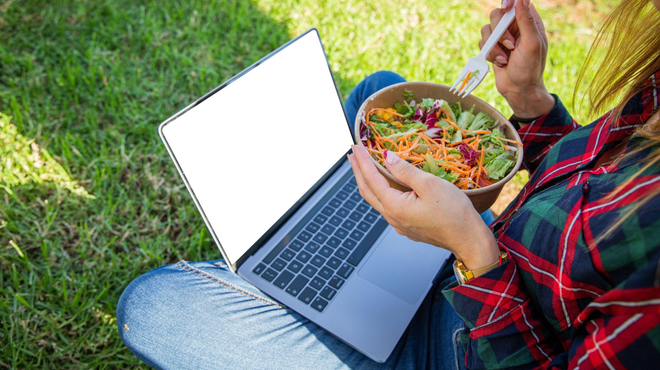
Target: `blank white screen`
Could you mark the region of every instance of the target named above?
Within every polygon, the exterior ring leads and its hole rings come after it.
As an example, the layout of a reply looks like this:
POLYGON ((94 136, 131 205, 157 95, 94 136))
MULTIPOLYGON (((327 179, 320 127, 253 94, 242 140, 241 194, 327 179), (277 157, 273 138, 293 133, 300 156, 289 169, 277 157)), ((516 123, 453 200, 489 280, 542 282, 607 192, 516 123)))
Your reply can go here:
POLYGON ((344 113, 317 33, 313 30, 162 128, 163 135, 228 259, 233 264, 345 154, 352 142, 344 113))

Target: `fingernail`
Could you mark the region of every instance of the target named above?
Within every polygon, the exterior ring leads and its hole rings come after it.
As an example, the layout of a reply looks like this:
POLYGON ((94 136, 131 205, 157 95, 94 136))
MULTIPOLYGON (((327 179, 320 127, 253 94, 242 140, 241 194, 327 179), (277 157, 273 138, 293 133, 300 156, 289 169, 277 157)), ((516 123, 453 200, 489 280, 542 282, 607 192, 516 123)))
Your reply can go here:
POLYGON ((508 3, 508 1, 507 0, 503 0, 501 4, 501 8, 504 9, 507 7, 508 3))
POLYGON ((507 39, 503 41, 504 46, 506 46, 509 50, 513 50, 515 47, 515 46, 512 41, 511 41, 507 39))
POLYGON ((531 2, 531 0, 522 0, 523 2, 523 6, 526 8, 528 8, 531 2))
POLYGON ((390 165, 394 164, 399 158, 398 157, 396 154, 390 155, 388 155, 389 151, 385 150, 384 153, 385 161, 390 165))
POLYGON ((507 59, 500 55, 495 58, 498 63, 502 66, 506 65, 507 63, 507 59))

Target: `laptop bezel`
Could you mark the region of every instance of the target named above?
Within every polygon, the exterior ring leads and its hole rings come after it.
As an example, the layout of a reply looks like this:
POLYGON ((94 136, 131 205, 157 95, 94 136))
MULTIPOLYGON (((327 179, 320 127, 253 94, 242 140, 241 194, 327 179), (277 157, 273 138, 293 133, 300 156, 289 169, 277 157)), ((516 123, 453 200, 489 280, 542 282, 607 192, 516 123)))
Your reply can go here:
POLYGON ((350 124, 346 118, 346 114, 338 87, 330 66, 328 57, 317 29, 312 28, 292 39, 207 93, 161 123, 158 128, 159 135, 196 206, 210 234, 228 266, 235 273, 243 262, 263 246, 273 235, 321 186, 341 165, 346 159, 346 154, 350 153, 350 147, 346 152, 289 210, 281 217, 236 261, 231 261, 221 244, 192 187, 186 177, 164 134, 164 127, 173 122, 212 96, 285 49, 310 33, 315 33, 326 61, 327 67, 331 76, 343 115, 346 120, 347 127, 350 132, 350 124))

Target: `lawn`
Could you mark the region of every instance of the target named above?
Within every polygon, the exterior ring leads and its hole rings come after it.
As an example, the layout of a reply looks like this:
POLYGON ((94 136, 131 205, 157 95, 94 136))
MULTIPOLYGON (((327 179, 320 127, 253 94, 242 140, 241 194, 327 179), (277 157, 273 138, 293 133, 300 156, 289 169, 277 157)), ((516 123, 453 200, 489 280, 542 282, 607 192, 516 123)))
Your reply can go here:
MULTIPOLYGON (((405 2, 390 0, 270 0, 184 1, 100 0, 42 1, 0 0, 0 113, 0 189, 0 368, 22 369, 85 368, 146 368, 123 347, 115 328, 115 308, 121 292, 131 280, 154 267, 184 259, 193 260, 216 259, 221 257, 158 138, 156 126, 176 111, 296 35, 312 27, 318 27, 342 96, 346 96, 363 77, 382 68, 397 71, 408 79, 451 84, 467 59, 478 52, 479 31, 498 1, 428 0, 405 2)), ((546 21, 550 47, 546 76, 547 86, 570 107, 575 79, 599 23, 614 0, 539 0, 539 11, 546 21)), ((511 111, 495 90, 492 74, 474 93, 508 115, 511 111)), ((574 116, 584 123, 589 115, 583 107, 574 108, 574 116)))

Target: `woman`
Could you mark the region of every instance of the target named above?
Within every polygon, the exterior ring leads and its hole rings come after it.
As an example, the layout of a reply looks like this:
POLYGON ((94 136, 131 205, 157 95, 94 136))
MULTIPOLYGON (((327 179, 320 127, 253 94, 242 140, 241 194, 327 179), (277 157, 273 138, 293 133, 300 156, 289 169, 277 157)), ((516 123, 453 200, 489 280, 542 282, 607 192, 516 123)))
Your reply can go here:
MULTIPOLYGON (((491 54, 498 89, 511 105, 525 145, 525 164, 532 174, 529 183, 490 230, 460 191, 445 181, 416 170, 393 154, 387 157, 388 170, 415 190, 405 194, 390 188, 376 170, 365 151, 356 146, 350 158, 362 194, 401 234, 449 249, 471 274, 460 275, 460 286, 450 271, 428 296, 395 351, 384 365, 375 363, 296 314, 287 310, 229 271, 222 262, 189 263, 184 261, 151 271, 132 282, 120 299, 117 315, 118 331, 129 349, 149 365, 158 368, 350 368, 373 369, 406 368, 641 368, 660 360, 660 228, 660 186, 658 100, 656 80, 660 79, 660 11, 647 9, 648 0, 625 1, 610 18, 610 25, 625 35, 613 41, 607 61, 591 89, 594 110, 608 103, 612 93, 623 92, 622 104, 591 125, 580 128, 567 113, 560 100, 546 91, 542 78, 547 42, 540 17, 528 0, 518 0, 516 20, 491 54), (457 233, 469 227, 471 233, 457 233)), ((347 101, 347 113, 354 116, 356 107, 373 91, 402 79, 391 73, 378 73, 359 84, 347 101)), ((498 9, 491 14, 491 24, 482 29, 483 43, 504 12, 498 9)), ((513 4, 502 4, 507 11, 513 4)), ((659 10, 660 0, 653 0, 659 10)))
MULTIPOLYGON (((600 109, 620 92, 623 98, 617 107, 595 122, 580 129, 556 98, 546 91, 542 79, 547 43, 541 20, 528 0, 518 0, 516 23, 488 56, 494 67, 496 86, 513 110, 525 148, 525 164, 533 174, 519 196, 492 226, 492 234, 474 212, 462 212, 470 203, 445 181, 418 171, 394 155, 386 156, 387 168, 415 191, 407 194, 391 189, 373 167, 365 150, 357 147, 350 158, 362 194, 401 234, 451 250, 466 270, 477 270, 482 276, 464 279, 444 292, 469 329, 460 335, 467 349, 466 366, 471 369, 547 367, 566 368, 645 368, 660 358, 660 229, 660 169, 658 144, 660 139, 659 101, 660 65, 660 0, 653 0, 654 10, 647 1, 636 0, 624 1, 607 23, 614 33, 606 59, 590 89, 594 111, 600 109), (466 236, 463 232, 469 225, 473 231, 466 236)), ((490 34, 491 26, 482 28, 482 44, 490 34)), ((503 14, 496 10, 491 16, 493 26, 503 14)))

